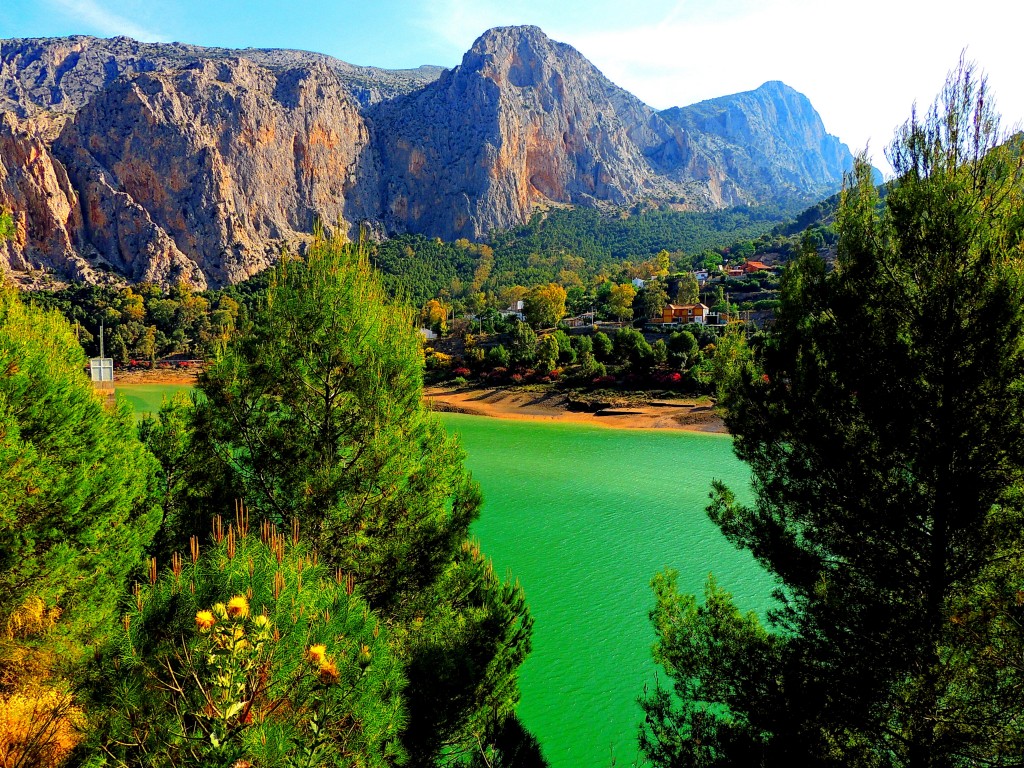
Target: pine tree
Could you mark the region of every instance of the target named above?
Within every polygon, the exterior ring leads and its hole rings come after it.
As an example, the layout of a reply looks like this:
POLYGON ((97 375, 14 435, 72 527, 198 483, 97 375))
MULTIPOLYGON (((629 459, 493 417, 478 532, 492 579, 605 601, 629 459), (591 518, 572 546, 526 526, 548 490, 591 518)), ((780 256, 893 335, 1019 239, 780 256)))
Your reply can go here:
POLYGON ((0 284, 0 627, 10 628, 19 622, 20 609, 30 600, 58 619, 49 634, 49 643, 62 646, 63 656, 103 635, 111 626, 127 573, 138 566, 159 521, 155 483, 156 463, 136 437, 133 411, 124 402, 109 410, 94 392, 83 370, 87 362, 71 327, 59 314, 25 305, 12 287, 0 284))
POLYGON ((480 491, 464 469, 460 444, 422 404, 422 355, 411 312, 389 303, 358 247, 323 241, 311 249, 304 261, 286 260, 278 267, 263 308, 254 315, 251 328, 230 343, 222 357, 201 377, 189 447, 188 500, 176 506, 199 511, 192 517, 180 516, 178 542, 235 496, 245 499, 255 518, 278 524, 295 515, 325 561, 352 576, 360 595, 389 623, 409 680, 406 746, 414 765, 478 750, 512 712, 518 699, 517 668, 528 652, 531 621, 520 587, 495 577, 488 560, 467 539, 469 525, 480 512, 480 491))
POLYGON ((926 116, 913 115, 888 151, 897 175, 881 202, 862 158, 840 204, 838 262, 831 273, 810 248, 785 275, 776 326, 750 360, 740 361, 725 398, 737 454, 751 466, 756 502, 741 505, 727 488, 716 486, 709 512, 728 538, 754 555, 780 582, 772 634, 753 616, 741 616, 725 592, 710 584, 704 605, 677 591, 670 575, 656 579, 656 656, 673 680, 679 704, 663 689, 644 700, 643 748, 656 765, 848 765, 921 767, 1019 764, 1024 752, 1024 717, 1019 698, 1024 672, 1021 482, 1024 470, 1024 184, 1018 148, 1005 143, 983 79, 962 63, 926 116))

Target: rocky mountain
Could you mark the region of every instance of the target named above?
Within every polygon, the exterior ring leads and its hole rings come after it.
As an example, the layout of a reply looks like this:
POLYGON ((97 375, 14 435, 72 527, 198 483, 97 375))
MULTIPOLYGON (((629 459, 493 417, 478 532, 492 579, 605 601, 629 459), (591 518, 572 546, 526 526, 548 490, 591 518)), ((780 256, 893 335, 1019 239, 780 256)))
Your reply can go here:
POLYGON ((808 189, 826 189, 836 185, 836 171, 849 169, 851 154, 848 147, 826 131, 819 115, 805 96, 780 81, 770 81, 752 91, 716 98, 685 107, 672 108, 659 113, 662 118, 691 137, 703 155, 716 158, 717 165, 738 187, 757 200, 772 196, 797 195, 808 189))
POLYGON ((45 111, 73 114, 98 92, 118 79, 155 71, 186 68, 200 61, 243 58, 275 72, 320 64, 334 72, 350 94, 365 105, 415 90, 436 79, 445 70, 441 67, 425 66, 409 70, 391 70, 353 65, 323 54, 288 49, 228 49, 196 46, 178 43, 144 43, 125 37, 103 39, 86 36, 63 38, 21 39, 0 40, 0 110, 26 117, 45 111))
POLYGON ((366 223, 377 233, 409 231, 447 238, 474 238, 524 222, 538 204, 625 206, 646 199, 698 210, 814 195, 835 189, 853 160, 845 146, 827 134, 807 98, 780 83, 769 83, 754 91, 659 113, 612 83, 572 47, 549 40, 536 26, 492 29, 479 38, 458 67, 392 71, 350 65, 331 57, 300 51, 210 48, 84 37, 0 41, 0 205, 13 211, 19 227, 16 241, 0 244, 0 265, 18 273, 39 267, 88 281, 113 273, 135 281, 223 286, 270 265, 282 248, 302 247, 317 222, 350 231, 366 223))
POLYGON ((684 198, 693 208, 708 209, 735 201, 707 182, 715 170, 707 157, 695 153, 688 136, 666 122, 636 98, 609 81, 573 47, 551 41, 536 27, 491 30, 479 38, 459 66, 420 90, 376 105, 367 112, 377 131, 383 183, 383 211, 387 228, 475 239, 495 228, 506 228, 525 221, 535 202, 626 205, 640 198, 684 198))

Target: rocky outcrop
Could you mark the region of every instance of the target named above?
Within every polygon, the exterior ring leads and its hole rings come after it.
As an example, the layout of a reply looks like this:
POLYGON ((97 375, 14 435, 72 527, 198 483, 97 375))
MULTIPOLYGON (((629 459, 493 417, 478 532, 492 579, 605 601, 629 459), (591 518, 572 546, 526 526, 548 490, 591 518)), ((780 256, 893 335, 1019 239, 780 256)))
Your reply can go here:
POLYGON ((88 278, 91 273, 88 263, 80 254, 86 249, 82 235, 82 221, 77 195, 62 164, 54 158, 46 141, 40 136, 38 127, 7 114, 0 117, 0 209, 12 212, 16 227, 14 238, 8 241, 0 241, 0 265, 11 271, 26 272, 37 269, 47 269, 82 279, 88 278))
POLYGON ((695 208, 715 208, 723 203, 702 183, 711 169, 705 158, 696 155, 687 135, 664 121, 632 95, 611 83, 572 47, 549 40, 536 26, 490 30, 478 39, 459 66, 419 91, 380 104, 368 112, 376 133, 384 182, 385 222, 389 228, 477 239, 491 230, 522 223, 537 202, 626 205, 641 197, 682 197, 695 208), (673 178, 665 170, 683 170, 673 178))
POLYGON ((309 237, 317 221, 329 228, 376 217, 377 173, 367 154, 369 134, 357 108, 329 69, 320 64, 274 73, 242 58, 200 62, 179 71, 149 73, 115 82, 82 108, 66 127, 54 146, 82 197, 85 235, 107 261, 132 279, 169 283, 182 279, 198 284, 221 285, 236 282, 270 265, 283 247, 293 247, 309 237))
POLYGON ((0 41, 0 111, 7 113, 0 130, 0 204, 16 212, 19 236, 2 249, 0 264, 19 271, 38 265, 84 280, 109 269, 131 280, 216 286, 236 282, 271 264, 283 248, 303 248, 316 224, 351 231, 365 221, 377 230, 477 239, 523 222, 539 204, 626 206, 645 199, 700 210, 833 192, 852 160, 846 147, 827 134, 806 98, 778 82, 754 91, 659 113, 612 83, 572 47, 552 41, 534 26, 488 30, 452 71, 433 67, 396 71, 354 66, 323 55, 298 51, 245 49, 241 51, 88 37, 0 41))
POLYGON ((723 175, 731 180, 746 200, 753 202, 772 198, 805 197, 830 193, 840 184, 844 173, 852 169, 853 159, 848 147, 826 131, 820 117, 806 97, 783 83, 771 80, 753 91, 716 98, 685 107, 669 109, 659 114, 665 121, 687 133, 704 155, 712 159, 723 175))

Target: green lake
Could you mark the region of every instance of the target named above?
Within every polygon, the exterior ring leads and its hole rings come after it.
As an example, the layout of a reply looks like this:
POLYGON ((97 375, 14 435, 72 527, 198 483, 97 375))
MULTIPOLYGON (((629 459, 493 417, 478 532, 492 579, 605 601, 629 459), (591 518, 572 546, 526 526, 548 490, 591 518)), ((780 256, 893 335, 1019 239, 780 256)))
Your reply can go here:
POLYGON ((170 398, 176 393, 189 391, 192 387, 186 384, 135 384, 131 385, 119 384, 115 386, 117 394, 127 400, 138 414, 155 413, 159 410, 163 397, 170 398))
MULTIPOLYGON (((443 414, 444 423, 461 437, 470 470, 483 487, 484 511, 472 530, 501 573, 510 572, 522 582, 534 619, 533 652, 521 670, 521 719, 537 736, 553 768, 593 768, 631 765, 638 759, 636 735, 641 713, 635 699, 654 681, 656 670, 650 651, 654 636, 646 615, 654 603, 649 583, 655 572, 671 567, 679 571, 680 588, 700 594, 709 571, 734 594, 742 608, 764 611, 773 584, 748 554, 735 551, 703 513, 712 479, 722 479, 740 494, 747 488, 748 471, 733 455, 727 436, 652 430, 618 430, 574 424, 554 424, 443 414)), ((138 411, 156 411, 162 398, 186 387, 163 385, 118 386, 138 411)))
POLYGON ((671 567, 679 571, 680 588, 700 594, 709 571, 736 597, 741 608, 763 611, 769 603, 772 582, 748 554, 736 551, 704 514, 712 479, 722 479, 739 493, 748 488, 748 469, 733 456, 728 436, 652 430, 618 430, 574 424, 550 424, 445 414, 443 418, 448 428, 461 435, 470 468, 485 493, 484 511, 472 530, 500 572, 511 571, 522 582, 534 619, 533 652, 521 670, 521 719, 537 736, 553 768, 587 768, 633 764, 637 759, 637 727, 642 714, 635 700, 656 677, 650 650, 654 637, 647 615, 654 603, 649 583, 655 572, 671 567))

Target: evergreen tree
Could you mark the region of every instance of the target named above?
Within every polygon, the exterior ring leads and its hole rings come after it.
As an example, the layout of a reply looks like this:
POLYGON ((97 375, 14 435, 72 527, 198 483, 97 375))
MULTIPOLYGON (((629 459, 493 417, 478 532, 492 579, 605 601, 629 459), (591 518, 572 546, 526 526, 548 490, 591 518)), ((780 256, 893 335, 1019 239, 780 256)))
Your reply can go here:
POLYGON ((599 361, 609 361, 614 351, 614 345, 610 337, 602 331, 598 331, 592 336, 593 351, 595 358, 599 361))
MULTIPOLYGON (((10 627, 28 600, 58 620, 50 634, 51 645, 65 639, 62 654, 86 644, 109 630, 127 573, 138 566, 159 521, 155 482, 155 462, 136 437, 133 412, 125 402, 107 408, 83 373, 87 361, 70 326, 60 315, 23 304, 12 287, 0 284, 0 626, 10 627)), ((2 653, 0 668, 10 660, 2 653)))
MULTIPOLYGON (((357 248, 323 241, 311 249, 304 262, 283 261, 249 330, 230 342, 223 356, 201 378, 190 441, 192 504, 209 518, 233 496, 246 499, 255 518, 279 523, 295 515, 324 560, 352 577, 360 594, 389 623, 409 680, 406 748, 415 764, 429 764, 440 756, 477 751, 512 712, 518 698, 517 669, 529 650, 530 619, 520 587, 496 578, 487 559, 467 539, 469 525, 480 511, 480 492, 464 470, 462 449, 422 403, 422 356, 411 313, 386 302, 383 289, 357 248)), ((179 528, 178 542, 195 530, 193 520, 187 529, 179 528)))
POLYGON ((558 340, 552 334, 548 334, 539 340, 536 347, 537 351, 537 365, 539 370, 546 373, 557 367, 559 348, 558 340))
POLYGON ((511 333, 510 352, 511 362, 517 365, 528 366, 535 362, 537 354, 537 335, 527 323, 516 321, 511 333))
POLYGON ((911 117, 888 152, 897 176, 880 203, 867 162, 860 158, 839 210, 839 261, 831 273, 811 247, 784 277, 781 306, 774 329, 752 358, 738 360, 725 401, 738 456, 751 465, 756 502, 748 507, 718 484, 708 513, 734 543, 750 551, 781 584, 769 634, 753 615, 741 616, 725 593, 711 583, 703 605, 677 591, 671 575, 656 578, 656 657, 672 678, 679 703, 663 689, 646 698, 641 744, 655 765, 843 765, 928 767, 1019 764, 1024 753, 1024 715, 1019 696, 1024 680, 1021 481, 1024 474, 1024 179, 1018 149, 1004 145, 985 85, 969 65, 960 65, 927 115, 911 117))

